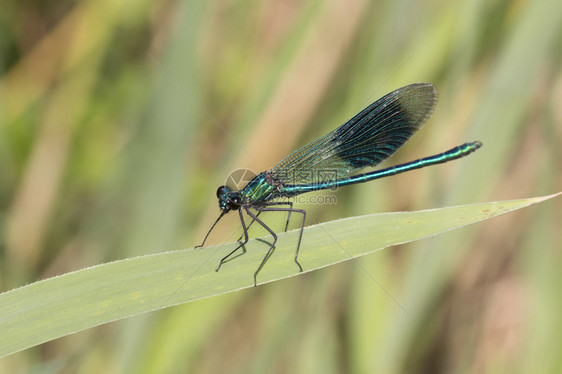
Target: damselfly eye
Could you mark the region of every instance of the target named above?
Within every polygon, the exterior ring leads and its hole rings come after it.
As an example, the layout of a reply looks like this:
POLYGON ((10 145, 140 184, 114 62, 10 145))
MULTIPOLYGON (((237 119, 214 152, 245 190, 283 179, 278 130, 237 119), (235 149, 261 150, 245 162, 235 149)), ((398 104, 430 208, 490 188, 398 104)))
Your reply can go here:
POLYGON ((216 194, 218 199, 219 197, 220 199, 220 196, 224 194, 227 189, 228 191, 228 187, 223 185, 218 188, 216 194))

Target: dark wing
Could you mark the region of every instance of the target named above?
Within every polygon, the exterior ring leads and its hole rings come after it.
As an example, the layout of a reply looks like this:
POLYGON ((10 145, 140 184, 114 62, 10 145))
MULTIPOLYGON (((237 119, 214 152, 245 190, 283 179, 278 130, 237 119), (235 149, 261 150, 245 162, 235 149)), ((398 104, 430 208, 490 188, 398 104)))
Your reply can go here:
POLYGON ((350 175, 367 166, 375 166, 390 156, 408 140, 415 132, 419 130, 432 114, 438 100, 438 92, 435 86, 425 83, 417 83, 400 88, 384 96, 370 105, 343 125, 324 136, 306 145, 292 153, 270 170, 275 178, 286 185, 291 185, 315 183, 327 178, 335 178, 339 179, 350 175))

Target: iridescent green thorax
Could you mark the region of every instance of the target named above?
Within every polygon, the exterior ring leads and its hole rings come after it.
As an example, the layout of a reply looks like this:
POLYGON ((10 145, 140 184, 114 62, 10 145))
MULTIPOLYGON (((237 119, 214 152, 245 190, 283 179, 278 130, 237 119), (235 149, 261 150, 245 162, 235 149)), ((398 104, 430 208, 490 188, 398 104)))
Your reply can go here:
POLYGON ((258 204, 270 200, 282 190, 282 184, 274 179, 269 172, 262 172, 250 181, 240 193, 241 195, 243 204, 258 204))

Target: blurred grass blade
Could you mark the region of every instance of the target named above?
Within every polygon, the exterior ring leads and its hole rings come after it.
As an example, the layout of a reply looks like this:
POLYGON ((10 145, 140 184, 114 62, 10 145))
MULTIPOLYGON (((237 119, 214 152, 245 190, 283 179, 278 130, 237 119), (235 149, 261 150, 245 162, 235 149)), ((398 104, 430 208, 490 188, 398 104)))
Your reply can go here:
MULTIPOLYGON (((91 327, 141 313, 253 286, 253 274, 268 246, 261 240, 252 240, 246 246, 247 252, 224 265, 219 273, 214 271, 220 258, 237 244, 209 247, 199 250, 173 251, 123 260, 92 267, 35 283, 0 294, 0 357, 91 327)), ((388 246, 411 241, 461 227, 553 198, 561 193, 542 197, 468 205, 415 212, 383 213, 338 220, 306 228, 301 249, 300 261, 306 272, 370 253, 388 246)), ((298 231, 280 234, 277 248, 258 277, 258 282, 268 282, 299 274, 293 260, 298 231)))

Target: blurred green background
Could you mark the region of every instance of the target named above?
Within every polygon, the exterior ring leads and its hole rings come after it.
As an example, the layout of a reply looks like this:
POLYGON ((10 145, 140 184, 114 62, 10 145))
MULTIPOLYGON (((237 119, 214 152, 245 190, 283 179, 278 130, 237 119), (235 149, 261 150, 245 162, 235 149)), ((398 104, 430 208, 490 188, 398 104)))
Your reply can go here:
MULTIPOLYGON (((562 1, 327 0, 323 1, 68 1, 48 2, 4 0, 0 17, 0 291, 103 262, 198 245, 219 212, 214 192, 234 169, 265 170, 308 141, 335 128, 371 102, 394 89, 415 82, 432 82, 440 90, 440 101, 430 122, 386 166, 437 153, 468 141, 481 140, 485 147, 466 159, 338 191, 336 206, 307 205, 308 224, 368 213, 420 209, 542 195, 562 191, 562 1)), ((353 261, 282 281, 125 320, 82 332, 0 359, 0 372, 75 373, 275 372, 431 373, 562 373, 562 198, 541 205, 456 232, 398 247, 353 261)), ((225 241, 239 225, 235 216, 223 220, 210 241, 225 241)), ((284 219, 273 214, 267 220, 280 230, 284 219)))

